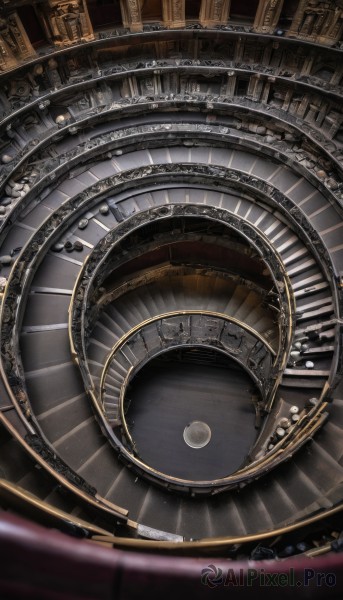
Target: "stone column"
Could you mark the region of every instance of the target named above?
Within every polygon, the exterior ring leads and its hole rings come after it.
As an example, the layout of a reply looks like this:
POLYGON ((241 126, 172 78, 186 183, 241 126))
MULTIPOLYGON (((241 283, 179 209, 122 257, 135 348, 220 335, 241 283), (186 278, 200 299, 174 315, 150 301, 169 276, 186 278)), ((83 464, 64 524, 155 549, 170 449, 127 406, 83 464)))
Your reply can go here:
POLYGON ((283 51, 280 47, 280 45, 278 41, 273 41, 272 46, 272 51, 270 60, 269 64, 273 67, 278 68, 280 65, 282 61, 283 55, 283 51))
POLYGON ((282 110, 287 111, 289 110, 289 108, 293 94, 293 90, 291 89, 289 89, 286 93, 282 107, 282 110))
POLYGON ((260 33, 273 33, 276 27, 279 20, 284 0, 260 0, 259 5, 257 10, 253 27, 253 31, 260 33))
POLYGON ((304 57, 304 61, 301 67, 300 71, 300 75, 309 75, 311 72, 315 58, 313 55, 313 53, 312 53, 309 55, 304 57))
POLYGON ((327 103, 322 103, 321 107, 315 120, 316 125, 317 127, 321 127, 324 119, 326 115, 328 110, 328 106, 327 103))
POLYGON ((237 79, 235 71, 231 70, 230 69, 227 73, 227 79, 226 94, 229 98, 233 98, 235 94, 236 81, 237 79))
MULTIPOLYGON (((263 53, 262 64, 267 66, 268 65, 269 65, 273 55, 273 51, 275 48, 274 44, 271 41, 264 49, 263 53)), ((278 45, 277 48, 275 49, 278 49, 278 45)))
POLYGON ((332 77, 330 83, 333 85, 338 85, 341 80, 343 76, 343 63, 341 60, 336 66, 335 72, 332 77))
POLYGON ((331 140, 334 137, 342 124, 343 118, 341 114, 335 111, 331 110, 325 117, 322 124, 322 129, 331 140))
POLYGON ((243 42, 241 37, 238 37, 236 41, 235 47, 234 50, 234 60, 235 62, 239 62, 242 61, 243 54, 244 48, 244 42, 243 42))
POLYGON ((264 83, 262 77, 260 73, 251 76, 249 83, 247 94, 247 96, 251 98, 252 100, 257 101, 259 100, 263 89, 263 85, 264 83))
POLYGON ((162 0, 163 16, 164 25, 169 28, 181 28, 185 26, 185 0, 162 0))
POLYGON ((63 47, 84 41, 89 41, 94 39, 93 29, 90 20, 87 7, 86 0, 75 0, 71 2, 67 0, 48 0, 44 3, 37 5, 37 13, 41 20, 43 27, 48 38, 53 44, 59 47, 63 47))
POLYGON ((297 111, 297 116, 302 117, 300 118, 304 117, 305 113, 310 102, 310 97, 306 94, 305 93, 300 103, 299 104, 297 111))
POLYGON ((275 79, 275 78, 272 77, 268 77, 266 81, 264 81, 264 82, 263 88, 261 96, 260 101, 262 104, 267 104, 268 102, 269 97, 271 88, 271 84, 274 83, 275 79))
POLYGON ((143 27, 141 11, 141 4, 140 0, 120 0, 120 4, 123 22, 124 27, 128 28, 132 32, 138 32, 143 31, 143 27))
POLYGON ((201 25, 207 27, 211 27, 222 24, 226 24, 228 22, 231 0, 202 0, 201 5, 199 18, 201 25))
POLYGON ((14 67, 19 63, 31 57, 36 55, 36 53, 32 46, 30 41, 18 15, 16 12, 12 12, 5 18, 0 18, 0 68, 3 70, 14 67))
POLYGON ((314 103, 309 103, 308 108, 307 115, 306 113, 305 119, 307 122, 314 123, 319 112, 320 108, 320 106, 314 103))

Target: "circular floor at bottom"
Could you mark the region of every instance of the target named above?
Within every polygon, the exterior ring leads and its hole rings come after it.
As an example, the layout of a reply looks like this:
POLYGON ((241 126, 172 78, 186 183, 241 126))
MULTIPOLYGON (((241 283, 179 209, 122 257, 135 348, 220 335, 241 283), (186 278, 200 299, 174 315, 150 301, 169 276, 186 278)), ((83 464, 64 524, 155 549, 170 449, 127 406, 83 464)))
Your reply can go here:
POLYGON ((254 387, 248 374, 228 359, 225 367, 169 361, 152 361, 142 369, 132 382, 128 395, 130 401, 126 416, 130 432, 136 444, 140 458, 151 467, 171 476, 194 481, 211 480, 224 477, 238 469, 243 462, 256 437, 256 431, 254 427, 255 413, 251 398, 254 387), (194 422, 200 422, 203 430, 207 432, 206 443, 189 445, 186 430, 196 436, 200 433, 195 429, 194 422))

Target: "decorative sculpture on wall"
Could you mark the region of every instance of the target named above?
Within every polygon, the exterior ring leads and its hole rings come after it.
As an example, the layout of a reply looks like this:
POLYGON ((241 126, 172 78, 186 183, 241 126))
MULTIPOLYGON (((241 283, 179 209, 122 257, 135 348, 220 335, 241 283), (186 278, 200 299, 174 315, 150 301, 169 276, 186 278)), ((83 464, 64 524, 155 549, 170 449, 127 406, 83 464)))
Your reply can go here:
POLYGON ((75 0, 71 2, 50 0, 45 4, 38 8, 38 13, 41 17, 43 25, 48 37, 56 46, 64 46, 94 39, 92 27, 89 17, 87 7, 85 0, 75 0))
POLYGON ((21 61, 35 55, 35 51, 32 46, 17 13, 15 12, 7 16, 0 16, 0 70, 6 70, 15 66, 21 61))
POLYGON ((340 38, 343 28, 343 8, 342 3, 333 1, 327 2, 323 2, 319 0, 312 0, 308 1, 302 0, 299 5, 288 33, 289 36, 310 40, 329 45, 335 44, 340 38))
POLYGON ((16 47, 15 43, 10 33, 8 25, 5 19, 0 18, 0 69, 4 71, 13 67, 18 63, 14 55, 16 47))

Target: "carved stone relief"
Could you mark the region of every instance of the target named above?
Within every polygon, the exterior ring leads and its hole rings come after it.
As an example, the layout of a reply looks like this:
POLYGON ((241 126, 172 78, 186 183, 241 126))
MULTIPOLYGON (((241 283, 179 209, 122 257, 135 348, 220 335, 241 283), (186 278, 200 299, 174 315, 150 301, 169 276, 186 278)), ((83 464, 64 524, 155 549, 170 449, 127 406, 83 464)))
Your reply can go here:
POLYGON ((14 67, 17 65, 17 60, 14 55, 12 45, 9 45, 8 41, 6 41, 6 25, 4 25, 4 20, 0 18, 0 70, 5 71, 14 67))
POLYGON ((343 29, 343 7, 334 1, 326 2, 318 0, 310 0, 309 2, 302 0, 299 5, 289 31, 287 35, 313 41, 320 43, 331 45, 335 44, 340 39, 343 29))
POLYGON ((5 18, 0 16, 0 69, 5 70, 16 66, 19 62, 28 58, 36 54, 30 42, 25 30, 17 13, 15 11, 5 18))
POLYGON ((57 46, 66 46, 84 41, 89 41, 95 38, 88 13, 87 5, 85 0, 63 1, 49 0, 45 4, 39 5, 38 14, 41 18, 47 37, 57 46))

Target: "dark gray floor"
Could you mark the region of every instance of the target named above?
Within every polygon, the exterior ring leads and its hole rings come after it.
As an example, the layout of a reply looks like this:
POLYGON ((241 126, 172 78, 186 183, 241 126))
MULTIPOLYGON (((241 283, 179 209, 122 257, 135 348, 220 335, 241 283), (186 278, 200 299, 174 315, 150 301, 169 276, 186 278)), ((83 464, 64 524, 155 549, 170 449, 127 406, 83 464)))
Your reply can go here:
POLYGON ((250 390, 252 383, 247 374, 242 370, 233 370, 198 364, 185 364, 173 362, 161 366, 158 362, 152 362, 142 372, 133 383, 130 395, 131 403, 127 416, 130 424, 130 428, 141 458, 154 468, 172 476, 194 480, 211 480, 225 476, 239 468, 255 439, 254 414, 250 390), (195 449, 188 446, 183 439, 184 428, 192 421, 202 421, 210 427, 212 433, 210 442, 205 447, 195 449))

